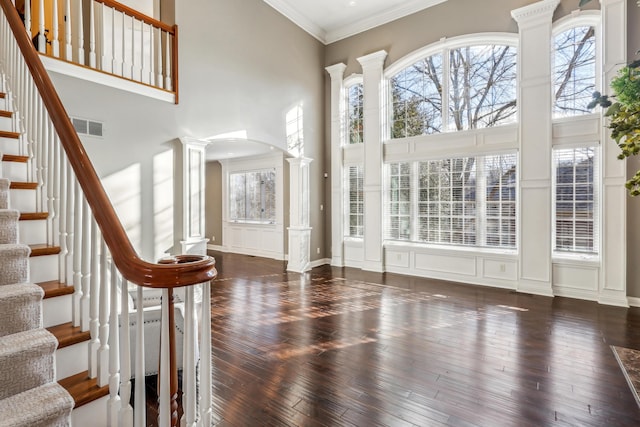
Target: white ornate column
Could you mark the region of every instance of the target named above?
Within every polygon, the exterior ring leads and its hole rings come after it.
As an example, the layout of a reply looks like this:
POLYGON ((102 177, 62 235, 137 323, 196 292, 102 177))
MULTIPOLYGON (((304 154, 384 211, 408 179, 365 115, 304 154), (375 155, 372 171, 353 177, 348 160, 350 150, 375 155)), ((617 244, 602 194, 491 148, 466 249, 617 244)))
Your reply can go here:
MULTIPOLYGON (((602 126, 602 184, 601 192, 602 196, 601 265, 599 295, 599 302, 612 305, 628 306, 626 283, 626 205, 627 191, 624 186, 626 179, 626 160, 618 160, 619 149, 611 138, 608 128, 602 126)), ((627 25, 626 0, 600 0, 601 8, 602 38, 603 66, 603 93, 610 93, 610 81, 627 62, 627 25)))
POLYGON ((363 76, 364 151, 364 253, 363 270, 379 272, 384 272, 384 265, 382 241, 382 203, 383 185, 382 168, 383 164, 382 123, 382 109, 386 99, 384 90, 383 67, 387 52, 383 50, 356 59, 362 64, 363 76))
POLYGON ((312 228, 309 225, 309 165, 313 159, 303 157, 286 159, 290 165, 290 172, 289 176, 290 184, 290 194, 289 198, 290 206, 290 225, 288 228, 288 256, 287 271, 290 271, 302 273, 310 269, 310 240, 312 228))
POLYGON ((345 104, 343 78, 346 64, 340 63, 325 68, 331 79, 331 96, 330 100, 331 120, 331 239, 331 266, 344 267, 344 250, 343 246, 344 234, 344 201, 343 156, 342 149, 345 132, 345 104))
POLYGON ((181 254, 206 254, 208 238, 205 238, 205 205, 204 201, 205 187, 205 150, 208 142, 186 137, 180 138, 182 145, 182 209, 177 211, 182 213, 181 254))
POLYGON ((552 179, 552 88, 551 67, 552 21, 553 13, 561 0, 543 0, 515 10, 510 13, 519 26, 518 101, 520 156, 520 183, 519 206, 520 219, 519 234, 519 260, 518 291, 536 294, 552 296, 552 179))

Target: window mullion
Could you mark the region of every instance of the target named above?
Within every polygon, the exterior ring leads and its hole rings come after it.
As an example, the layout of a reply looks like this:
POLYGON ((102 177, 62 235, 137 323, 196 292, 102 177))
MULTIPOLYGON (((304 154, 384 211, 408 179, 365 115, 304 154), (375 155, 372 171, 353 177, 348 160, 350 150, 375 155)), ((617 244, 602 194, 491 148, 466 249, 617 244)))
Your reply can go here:
POLYGON ((486 168, 484 157, 476 157, 476 198, 475 202, 476 206, 476 245, 481 246, 486 246, 487 242, 487 202, 486 195, 487 191, 486 168))

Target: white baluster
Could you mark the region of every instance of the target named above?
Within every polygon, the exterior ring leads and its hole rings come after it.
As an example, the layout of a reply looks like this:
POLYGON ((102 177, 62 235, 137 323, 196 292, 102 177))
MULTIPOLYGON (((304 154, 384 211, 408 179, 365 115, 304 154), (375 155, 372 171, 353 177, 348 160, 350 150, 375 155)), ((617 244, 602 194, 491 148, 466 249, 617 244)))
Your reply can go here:
POLYGON ((171 418, 170 399, 170 361, 169 355, 171 350, 169 340, 169 289, 162 289, 161 313, 160 364, 158 378, 158 397, 159 407, 158 426, 168 426, 171 418))
POLYGON ((156 69, 156 86, 163 89, 163 72, 162 68, 163 64, 162 55, 163 50, 162 49, 162 30, 158 28, 157 31, 157 38, 156 42, 157 46, 156 51, 156 58, 157 62, 156 69))
POLYGON ((58 10, 58 0, 53 0, 52 23, 53 28, 52 29, 52 55, 56 58, 60 56, 59 47, 59 33, 58 10))
POLYGON ((212 425, 212 406, 211 402, 212 398, 211 392, 212 380, 212 370, 211 361, 212 357, 211 336, 211 306, 210 302, 211 298, 211 282, 207 282, 200 285, 202 289, 201 315, 200 346, 199 394, 200 396, 199 408, 200 412, 200 423, 203 427, 212 425))
MULTIPOLYGON (((37 37, 38 43, 38 51, 41 53, 46 53, 46 47, 47 41, 45 35, 45 2, 40 0, 39 5, 39 32, 37 37)), ((25 4, 27 1, 25 0, 25 4)))
MULTIPOLYGON (((133 427, 133 409, 130 404, 131 390, 131 354, 130 337, 129 303, 128 282, 122 277, 121 286, 120 334, 120 361, 121 367, 120 374, 120 388, 121 406, 119 422, 119 426, 124 427, 133 427)), ((115 322, 112 327, 116 327, 115 322)), ((144 378, 143 374, 140 378, 144 378)), ((146 405, 138 405, 143 407, 146 405)))
MULTIPOLYGON (((67 179, 64 190, 66 206, 65 211, 65 218, 66 224, 65 228, 66 234, 66 247, 67 251, 65 259, 65 268, 67 272, 65 283, 69 284, 73 283, 75 287, 75 272, 73 269, 73 264, 74 254, 77 249, 74 245, 74 236, 75 226, 74 228, 75 214, 79 212, 73 210, 74 202, 75 198, 73 192, 74 175, 71 167, 66 158, 62 149, 61 150, 63 159, 67 172, 67 179)), ((61 144, 58 137, 57 144, 61 144)), ((75 312, 75 303, 74 305, 74 314, 75 312)), ((74 320, 74 326, 80 326, 76 325, 74 320)))
POLYGON ((122 402, 118 393, 120 384, 120 363, 119 340, 119 329, 118 324, 119 320, 118 311, 119 304, 118 297, 118 272, 116 268, 115 263, 111 262, 110 299, 112 302, 110 309, 109 324, 110 322, 109 337, 109 384, 110 396, 108 400, 107 425, 112 426, 119 425, 119 416, 122 402))
POLYGON ((78 1, 78 34, 77 38, 78 42, 78 46, 77 50, 78 58, 77 60, 78 64, 83 65, 85 64, 84 36, 83 1, 78 1))
POLYGON ((116 73, 113 67, 114 54, 115 47, 113 43, 113 36, 112 34, 110 46, 107 50, 107 35, 106 31, 107 23, 107 16, 111 14, 111 30, 113 34, 113 13, 111 8, 107 8, 103 3, 99 3, 101 20, 103 30, 100 38, 101 48, 101 62, 100 66, 103 71, 116 73))
MULTIPOLYGON (((24 8, 24 12, 25 26, 26 29, 30 39, 32 38, 32 28, 31 9, 31 5, 29 0, 25 0, 24 8)), ((19 61, 15 60, 13 61, 17 62, 19 61)))
MULTIPOLYGON (((132 64, 128 61, 131 59, 131 55, 127 55, 127 41, 132 39, 128 37, 127 28, 127 15, 121 12, 122 18, 122 27, 121 31, 122 43, 122 76, 128 78, 132 78, 132 64)), ((133 46, 131 46, 131 50, 133 51, 133 46)), ((133 29, 130 30, 133 31, 133 29)))
POLYGON ((99 332, 100 293, 99 292, 100 283, 99 268, 99 247, 98 228, 96 224, 95 219, 91 216, 91 266, 90 289, 90 308, 89 312, 90 320, 90 334, 91 338, 89 344, 88 350, 89 368, 89 374, 90 378, 97 378, 98 374, 98 351, 100 347, 99 332))
POLYGON ((172 51, 171 43, 172 37, 167 31, 166 36, 166 43, 165 66, 165 82, 164 87, 168 90, 173 90, 172 75, 172 59, 171 55, 172 51))
POLYGON ((99 338, 100 346, 98 352, 98 385, 102 387, 109 384, 109 349, 110 345, 109 340, 109 333, 110 329, 109 324, 110 300, 110 284, 108 272, 108 264, 106 243, 101 235, 100 240, 100 276, 99 327, 99 338))
MULTIPOLYGON (((113 7, 111 10, 112 20, 111 22, 112 24, 112 73, 118 75, 123 76, 122 61, 118 61, 119 57, 117 54, 116 45, 116 27, 115 23, 116 19, 116 12, 113 7)), ((124 55, 124 37, 121 47, 122 47, 122 55, 124 55)), ((122 19, 122 24, 124 27, 124 16, 122 19)))
MULTIPOLYGON (((82 195, 82 227, 81 232, 76 235, 76 242, 81 241, 82 252, 81 257, 82 294, 81 307, 81 331, 88 331, 90 328, 90 322, 91 272, 91 220, 89 207, 85 197, 82 195)), ((78 184, 76 194, 79 198, 82 193, 78 184)))
POLYGON ((71 0, 65 0, 65 58, 68 62, 73 60, 72 38, 71 21, 72 23, 71 8, 71 0))
POLYGON ((154 56, 155 48, 155 31, 154 27, 150 25, 149 28, 149 85, 156 85, 155 80, 156 80, 155 69, 155 60, 154 56))
POLYGON ((148 78, 148 72, 146 66, 146 51, 145 46, 147 46, 145 39, 145 33, 147 25, 141 20, 140 27, 141 28, 140 35, 140 43, 141 47, 140 54, 140 62, 141 66, 140 69, 140 81, 144 83, 149 83, 148 78))
POLYGON ((182 386, 183 396, 182 400, 183 412, 183 416, 181 422, 181 427, 195 427, 196 423, 196 379, 197 349, 197 330, 196 307, 194 293, 194 286, 189 286, 185 288, 185 310, 183 346, 183 367, 182 386))
POLYGON ((135 406, 134 414, 135 420, 135 427, 146 427, 146 403, 145 380, 145 347, 144 324, 143 299, 143 288, 137 285, 136 312, 136 335, 135 358, 135 402, 139 402, 135 406))
POLYGON ((92 68, 96 68, 96 54, 95 47, 96 43, 95 42, 96 35, 95 12, 95 5, 93 0, 90 5, 89 28, 89 66, 92 68))
POLYGON ((131 77, 133 80, 140 81, 140 70, 137 66, 136 56, 135 51, 136 53, 136 39, 135 35, 136 31, 136 20, 132 15, 131 20, 132 29, 131 27, 131 77))
MULTIPOLYGON (((87 239, 82 239, 83 211, 83 206, 79 183, 75 179, 73 182, 73 200, 74 206, 73 210, 74 214, 73 219, 73 274, 74 293, 73 300, 73 326, 77 327, 82 325, 82 315, 83 311, 81 309, 83 301, 83 277, 81 268, 82 264, 82 256, 84 252, 84 243, 87 239)), ((83 331, 87 329, 82 328, 83 331)))
POLYGON ((64 261, 64 252, 66 249, 66 242, 61 234, 65 227, 61 227, 61 216, 60 187, 66 176, 63 176, 62 166, 59 147, 55 142, 55 130, 45 109, 45 127, 47 136, 45 142, 48 148, 49 156, 49 160, 45 166, 47 180, 46 185, 49 210, 49 223, 51 224, 52 236, 51 245, 60 246, 61 251, 58 256, 59 266, 59 282, 64 283, 64 276, 60 276, 60 274, 66 274, 66 272, 60 263, 64 261))

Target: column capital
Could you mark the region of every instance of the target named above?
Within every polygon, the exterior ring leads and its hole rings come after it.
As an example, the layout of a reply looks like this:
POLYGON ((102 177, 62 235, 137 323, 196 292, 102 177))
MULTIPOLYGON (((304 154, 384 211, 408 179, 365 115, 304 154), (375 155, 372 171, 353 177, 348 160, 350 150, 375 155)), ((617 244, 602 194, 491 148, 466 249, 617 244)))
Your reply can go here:
POLYGON ((295 166, 305 166, 310 164, 313 160, 312 158, 304 157, 292 157, 290 158, 286 158, 286 161, 290 163, 290 165, 295 166))
POLYGON ((185 146, 206 146, 211 143, 209 142, 211 141, 202 140, 191 137, 185 136, 179 138, 180 142, 185 146))
POLYGON ((374 67, 378 68, 382 68, 385 58, 386 60, 387 53, 384 49, 376 52, 363 56, 357 58, 357 60, 361 65, 363 69, 368 68, 374 67))
POLYGON ((345 71, 347 67, 344 63, 338 63, 333 65, 325 67, 325 69, 329 74, 332 80, 337 79, 342 79, 345 71))
POLYGON ((541 22, 551 22, 554 12, 561 0, 543 0, 527 6, 512 10, 511 13, 512 18, 517 22, 520 27, 537 24, 541 22))

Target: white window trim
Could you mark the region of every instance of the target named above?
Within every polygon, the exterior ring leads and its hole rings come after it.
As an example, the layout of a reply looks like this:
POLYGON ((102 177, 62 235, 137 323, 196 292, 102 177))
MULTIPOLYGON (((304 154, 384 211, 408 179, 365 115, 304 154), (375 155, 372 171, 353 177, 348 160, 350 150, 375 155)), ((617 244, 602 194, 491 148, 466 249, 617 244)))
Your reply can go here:
POLYGON ((343 95, 342 99, 343 101, 342 112, 342 116, 341 120, 343 124, 342 128, 341 137, 341 147, 349 147, 347 146, 358 145, 356 144, 349 144, 349 120, 348 116, 349 110, 349 100, 348 93, 351 87, 359 84, 363 86, 363 78, 362 74, 356 74, 354 73, 343 80, 343 95))

